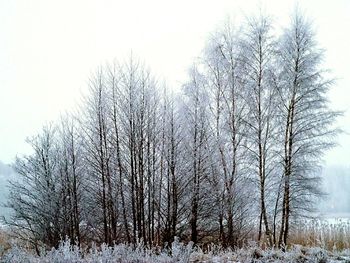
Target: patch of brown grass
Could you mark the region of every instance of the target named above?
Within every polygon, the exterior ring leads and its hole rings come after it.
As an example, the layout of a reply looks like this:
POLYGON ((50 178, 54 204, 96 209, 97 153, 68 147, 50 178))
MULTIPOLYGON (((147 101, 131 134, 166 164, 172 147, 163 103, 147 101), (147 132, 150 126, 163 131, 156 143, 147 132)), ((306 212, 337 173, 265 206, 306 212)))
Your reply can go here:
POLYGON ((330 223, 326 221, 316 220, 308 221, 302 222, 296 227, 291 231, 290 240, 289 238, 291 244, 299 244, 303 246, 310 247, 314 247, 316 246, 321 247, 330 251, 338 250, 339 251, 346 249, 350 249, 350 221, 340 221, 336 223, 330 223))
POLYGON ((0 258, 2 257, 7 250, 11 248, 11 246, 9 240, 10 239, 8 234, 4 229, 0 228, 0 258))

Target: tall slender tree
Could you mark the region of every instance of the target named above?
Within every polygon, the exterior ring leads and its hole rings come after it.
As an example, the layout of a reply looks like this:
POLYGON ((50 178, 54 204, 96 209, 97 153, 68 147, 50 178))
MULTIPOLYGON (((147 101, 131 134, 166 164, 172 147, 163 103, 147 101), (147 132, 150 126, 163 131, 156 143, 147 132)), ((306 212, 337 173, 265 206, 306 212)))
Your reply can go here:
POLYGON ((321 69, 323 53, 317 46, 314 33, 309 22, 297 10, 292 19, 291 26, 284 31, 279 45, 279 80, 278 91, 280 102, 281 120, 283 129, 280 133, 283 139, 283 197, 279 246, 287 244, 290 227, 291 216, 298 216, 305 212, 310 212, 311 204, 315 197, 321 193, 319 186, 320 177, 316 174, 319 170, 320 161, 324 151, 334 146, 334 137, 339 131, 333 127, 336 118, 341 113, 330 110, 326 94, 333 81, 325 77, 325 71, 321 69))
POLYGON ((246 85, 249 92, 246 100, 250 113, 250 117, 246 120, 250 130, 249 143, 247 148, 250 153, 253 170, 258 179, 259 196, 258 198, 260 205, 258 240, 260 241, 262 236, 262 225, 265 229, 265 234, 270 245, 272 245, 272 236, 268 213, 267 195, 268 189, 268 180, 272 173, 274 166, 274 157, 272 149, 273 146, 275 125, 274 120, 274 109, 275 89, 270 83, 270 75, 273 70, 273 66, 272 62, 275 50, 274 43, 271 33, 271 24, 270 20, 267 16, 261 15, 247 20, 248 25, 241 43, 242 50, 240 57, 244 70, 240 73, 248 76, 246 85))

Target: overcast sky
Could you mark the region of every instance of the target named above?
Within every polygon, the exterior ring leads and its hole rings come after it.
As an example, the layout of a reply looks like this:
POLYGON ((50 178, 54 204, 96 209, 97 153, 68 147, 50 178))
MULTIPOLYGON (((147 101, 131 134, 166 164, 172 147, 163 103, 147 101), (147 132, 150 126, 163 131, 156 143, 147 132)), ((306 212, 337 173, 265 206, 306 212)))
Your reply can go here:
MULTIPOLYGON (((15 155, 29 152, 24 139, 38 132, 46 121, 57 120, 60 114, 74 107, 86 89, 89 76, 101 64, 129 54, 131 50, 147 64, 160 80, 165 80, 170 88, 178 89, 186 77, 186 70, 200 53, 210 33, 230 15, 238 25, 243 17, 256 11, 260 8, 273 17, 275 26, 282 27, 288 24, 289 16, 295 5, 295 1, 268 0, 264 1, 249 0, 209 1, 129 1, 104 0, 94 1, 74 1, 0 0, 0 160, 7 163, 13 162, 15 155)), ((326 64, 338 81, 328 95, 334 109, 348 110, 338 125, 350 133, 350 87, 350 0, 321 1, 317 0, 299 1, 299 5, 314 22, 320 46, 326 49, 326 64)), ((344 134, 339 137, 339 146, 328 153, 325 158, 328 165, 348 165, 350 158, 350 135, 344 134)))

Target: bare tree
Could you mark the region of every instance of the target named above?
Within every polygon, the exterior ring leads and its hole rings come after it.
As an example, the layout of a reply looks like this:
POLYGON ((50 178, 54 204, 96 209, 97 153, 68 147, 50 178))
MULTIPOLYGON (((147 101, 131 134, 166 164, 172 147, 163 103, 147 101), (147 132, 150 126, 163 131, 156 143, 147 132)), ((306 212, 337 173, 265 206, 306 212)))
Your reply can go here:
POLYGON ((219 203, 222 208, 219 216, 220 236, 223 243, 231 246, 235 246, 240 238, 242 227, 242 222, 248 201, 247 197, 243 203, 244 190, 241 184, 245 179, 246 140, 247 128, 246 121, 248 110, 245 100, 246 95, 245 88, 246 81, 241 69, 239 43, 239 32, 236 32, 231 23, 226 23, 224 29, 216 32, 214 36, 208 44, 204 60, 208 85, 208 89, 212 98, 211 111, 213 117, 211 121, 217 142, 212 146, 217 148, 215 162, 219 167, 216 168, 217 172, 212 175, 217 178, 213 180, 214 185, 218 185, 219 195, 219 203), (224 233, 223 218, 227 223, 227 234, 224 233))
POLYGON ((274 44, 271 33, 271 24, 268 17, 262 15, 248 19, 245 34, 241 42, 242 51, 240 55, 240 59, 242 63, 243 71, 240 73, 248 75, 246 86, 249 91, 246 101, 250 111, 250 115, 247 121, 250 130, 249 138, 248 151, 249 151, 253 169, 253 173, 257 175, 258 181, 260 210, 259 221, 258 239, 260 242, 262 235, 262 224, 264 227, 266 236, 270 245, 272 245, 272 235, 269 221, 267 201, 268 183, 268 179, 272 174, 274 166, 274 155, 272 150, 275 132, 274 131, 274 107, 275 91, 274 86, 270 84, 271 82, 270 74, 272 70, 272 63, 274 52, 274 44))
POLYGON ((316 175, 319 170, 320 159, 325 151, 334 145, 334 137, 339 130, 333 128, 334 121, 340 113, 329 109, 326 93, 333 82, 325 77, 325 71, 320 68, 323 52, 317 46, 311 24, 297 11, 293 17, 291 26, 284 31, 279 45, 279 66, 280 70, 278 82, 281 118, 281 122, 283 142, 283 197, 279 245, 287 245, 291 216, 297 216, 310 211, 314 197, 321 194, 319 186, 320 177, 316 175))
POLYGON ((101 67, 93 77, 90 82, 90 95, 86 100, 84 109, 82 109, 85 115, 82 126, 85 150, 85 159, 89 169, 90 186, 92 186, 90 193, 92 207, 89 209, 101 208, 101 219, 95 216, 92 220, 98 219, 93 224, 93 229, 98 229, 98 225, 102 224, 101 240, 106 243, 111 244, 116 237, 116 215, 117 217, 115 199, 116 192, 114 191, 116 182, 115 178, 115 174, 112 174, 111 164, 114 151, 114 147, 111 143, 111 135, 113 131, 108 117, 107 90, 105 82, 106 80, 104 71, 101 67))
POLYGON ((69 233, 63 233, 61 217, 61 209, 62 205, 61 198, 61 185, 59 181, 58 170, 58 153, 56 137, 56 130, 53 125, 44 126, 42 134, 27 140, 33 150, 33 154, 28 156, 17 158, 15 163, 14 168, 20 178, 18 181, 11 183, 10 190, 10 198, 7 206, 14 210, 14 214, 7 223, 12 226, 14 231, 19 237, 32 243, 39 254, 38 246, 43 243, 49 246, 57 246, 62 236, 69 233))
POLYGON ((208 147, 207 143, 209 134, 207 130, 208 122, 206 111, 207 94, 205 88, 204 77, 199 72, 195 65, 190 71, 190 81, 184 86, 185 98, 185 108, 184 113, 187 117, 186 125, 187 127, 188 137, 186 142, 187 148, 188 167, 187 167, 190 178, 191 199, 190 218, 191 239, 194 243, 198 243, 198 228, 201 211, 204 206, 202 205, 203 199, 203 183, 209 169, 208 162, 208 147))
POLYGON ((84 171, 83 167, 81 151, 81 139, 76 126, 75 119, 68 115, 62 119, 58 131, 58 141, 60 148, 59 154, 61 157, 59 160, 59 171, 61 178, 60 185, 62 193, 63 217, 65 224, 62 226, 67 229, 64 231, 71 240, 76 240, 80 246, 82 234, 81 225, 83 218, 81 214, 83 197, 82 186, 83 188, 83 181, 82 176, 84 171))
POLYGON ((116 194, 116 199, 120 198, 122 214, 124 229, 125 240, 129 243, 131 242, 131 236, 129 228, 129 214, 127 210, 128 200, 128 196, 126 192, 128 185, 124 182, 127 175, 125 159, 123 152, 125 148, 124 146, 122 124, 121 120, 122 116, 121 111, 122 111, 121 107, 122 103, 121 98, 122 90, 121 92, 120 81, 121 76, 120 72, 121 68, 118 64, 114 62, 113 64, 107 66, 106 70, 107 78, 106 83, 110 100, 108 101, 109 109, 109 114, 113 128, 112 129, 111 142, 114 146, 114 156, 112 161, 114 165, 114 169, 113 170, 116 176, 117 183, 116 194))
POLYGON ((138 61, 131 57, 129 62, 120 67, 119 73, 120 79, 117 87, 120 92, 119 112, 120 116, 120 125, 123 136, 123 140, 125 171, 128 176, 129 185, 133 232, 133 243, 140 239, 152 244, 155 237, 156 219, 155 220, 156 198, 155 192, 157 187, 158 155, 159 109, 157 85, 154 79, 148 70, 138 61))

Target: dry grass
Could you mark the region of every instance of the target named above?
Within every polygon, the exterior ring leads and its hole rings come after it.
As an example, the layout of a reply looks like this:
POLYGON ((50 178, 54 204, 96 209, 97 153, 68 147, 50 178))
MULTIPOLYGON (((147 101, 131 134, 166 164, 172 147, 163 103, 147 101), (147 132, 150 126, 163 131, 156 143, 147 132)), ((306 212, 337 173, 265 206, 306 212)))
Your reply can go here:
POLYGON ((314 220, 310 221, 299 222, 298 226, 293 229, 290 236, 290 243, 295 244, 299 244, 308 247, 313 247, 317 246, 332 251, 336 250, 341 251, 341 250, 350 249, 350 221, 348 220, 343 221, 339 220, 334 223, 330 223, 326 221, 318 220, 314 220))
POLYGON ((0 227, 0 258, 2 257, 7 250, 11 248, 10 242, 9 241, 9 237, 6 231, 0 227))

